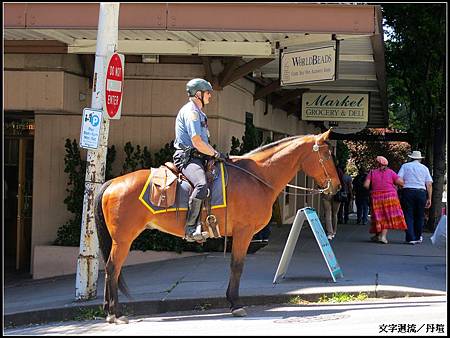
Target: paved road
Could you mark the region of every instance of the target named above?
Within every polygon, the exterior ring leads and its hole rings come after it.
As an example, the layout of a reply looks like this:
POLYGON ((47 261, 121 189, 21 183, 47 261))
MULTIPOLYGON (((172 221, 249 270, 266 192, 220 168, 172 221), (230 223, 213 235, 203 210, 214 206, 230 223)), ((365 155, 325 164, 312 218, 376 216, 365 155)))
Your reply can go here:
POLYGON ((445 296, 435 296, 431 297, 412 297, 389 299, 369 299, 362 302, 342 303, 314 303, 295 305, 276 305, 252 306, 247 308, 248 317, 235 318, 230 315, 228 309, 218 309, 202 311, 174 312, 152 316, 130 317, 130 324, 118 325, 105 323, 104 319, 80 321, 57 322, 49 324, 20 327, 5 330, 4 335, 126 335, 165 336, 169 335, 184 336, 215 336, 226 335, 239 336, 260 335, 264 336, 301 335, 359 336, 364 335, 409 335, 418 336, 447 335, 447 301, 445 296))

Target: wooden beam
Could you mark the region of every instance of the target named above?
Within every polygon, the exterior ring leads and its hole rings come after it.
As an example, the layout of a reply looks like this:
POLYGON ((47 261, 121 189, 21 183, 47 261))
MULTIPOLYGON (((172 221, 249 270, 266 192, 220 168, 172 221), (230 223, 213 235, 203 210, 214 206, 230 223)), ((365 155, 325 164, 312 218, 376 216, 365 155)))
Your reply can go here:
POLYGON ((25 53, 30 54, 34 53, 45 54, 66 54, 68 49, 67 45, 59 41, 51 40, 18 40, 20 41, 12 40, 4 40, 4 53, 25 53))
POLYGON ((287 112, 287 116, 294 115, 298 117, 299 116, 300 106, 298 104, 290 103, 289 104, 285 106, 286 107, 281 109, 283 109, 287 112))
POLYGON ((232 74, 228 77, 227 81, 221 82, 220 84, 222 88, 231 83, 246 75, 256 69, 274 60, 273 58, 259 58, 255 59, 251 60, 253 61, 248 62, 234 70, 232 74))
POLYGON ((89 88, 92 89, 93 81, 93 77, 95 62, 95 56, 90 54, 80 54, 79 56, 83 70, 84 75, 89 78, 89 88))
POLYGON ((233 73, 237 68, 241 59, 240 57, 234 57, 226 59, 228 60, 228 61, 224 68, 224 69, 219 76, 219 83, 221 84, 226 83, 230 79, 233 74, 233 73))
POLYGON ((253 98, 254 102, 265 97, 270 94, 280 89, 280 86, 279 81, 273 81, 268 85, 256 91, 253 98))
POLYGON ((200 58, 203 64, 205 70, 205 74, 206 80, 208 80, 211 84, 214 90, 220 90, 222 89, 219 84, 218 76, 213 74, 211 64, 212 59, 209 57, 201 56, 200 58))
POLYGON ((295 99, 302 95, 305 92, 309 90, 307 89, 295 89, 297 90, 281 91, 278 93, 282 96, 274 101, 273 102, 273 106, 278 106, 278 107, 290 102, 295 99))
POLYGON ((212 82, 213 78, 213 75, 211 66, 211 62, 210 57, 203 57, 202 55, 201 59, 205 70, 205 76, 208 81, 212 82))

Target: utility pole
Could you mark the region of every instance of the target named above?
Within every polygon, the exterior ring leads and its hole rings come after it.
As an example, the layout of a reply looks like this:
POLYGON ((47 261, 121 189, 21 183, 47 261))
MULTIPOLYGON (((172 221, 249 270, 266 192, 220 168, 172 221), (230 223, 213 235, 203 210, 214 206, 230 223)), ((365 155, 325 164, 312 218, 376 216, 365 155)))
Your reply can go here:
MULTIPOLYGON (((77 262, 76 285, 76 300, 87 300, 96 298, 97 294, 98 266, 99 266, 98 259, 99 248, 94 215, 94 199, 105 179, 106 158, 108 145, 109 121, 107 114, 103 111, 102 114, 102 122, 100 130, 99 144, 97 149, 89 149, 87 153, 87 161, 85 181, 85 188, 83 204, 80 245, 80 251, 77 262)), ((118 42, 118 27, 119 7, 120 3, 100 3, 99 15, 93 84, 93 88, 91 104, 91 109, 103 110, 103 106, 105 90, 105 66, 107 54, 115 52, 118 42)))

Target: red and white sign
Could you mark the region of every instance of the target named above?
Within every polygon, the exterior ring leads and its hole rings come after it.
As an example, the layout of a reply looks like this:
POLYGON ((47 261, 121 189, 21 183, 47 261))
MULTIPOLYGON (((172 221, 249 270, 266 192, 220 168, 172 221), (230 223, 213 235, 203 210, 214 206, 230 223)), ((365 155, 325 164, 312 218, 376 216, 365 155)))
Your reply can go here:
POLYGON ((105 93, 104 98, 104 111, 106 111, 110 119, 120 119, 121 112, 122 100, 124 77, 124 54, 113 53, 107 60, 106 64, 107 66, 105 71, 106 73, 105 93))

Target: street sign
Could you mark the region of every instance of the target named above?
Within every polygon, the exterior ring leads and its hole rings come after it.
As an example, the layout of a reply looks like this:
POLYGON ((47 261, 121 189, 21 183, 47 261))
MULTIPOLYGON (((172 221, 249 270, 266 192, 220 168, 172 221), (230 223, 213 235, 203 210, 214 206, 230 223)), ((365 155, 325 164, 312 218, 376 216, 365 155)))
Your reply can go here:
POLYGON ((299 234, 305 219, 308 221, 325 260, 328 268, 332 276, 333 281, 336 282, 336 277, 343 277, 342 271, 336 259, 330 244, 326 236, 317 214, 313 208, 308 207, 298 210, 291 229, 276 272, 272 283, 275 284, 279 278, 285 275, 291 258, 298 239, 299 234))
POLYGON ((99 142, 100 129, 102 121, 102 111, 89 108, 85 108, 83 111, 82 124, 81 128, 80 143, 80 147, 88 149, 97 149, 99 142))
POLYGON ((124 71, 124 54, 112 53, 107 59, 106 65, 105 88, 104 103, 103 107, 107 114, 110 119, 120 119, 121 114, 122 98, 123 93, 124 71))
POLYGON ((333 127, 333 131, 334 133, 343 134, 353 134, 358 132, 362 130, 367 126, 367 122, 356 122, 336 121, 324 121, 324 126, 328 129, 332 127, 333 127))

